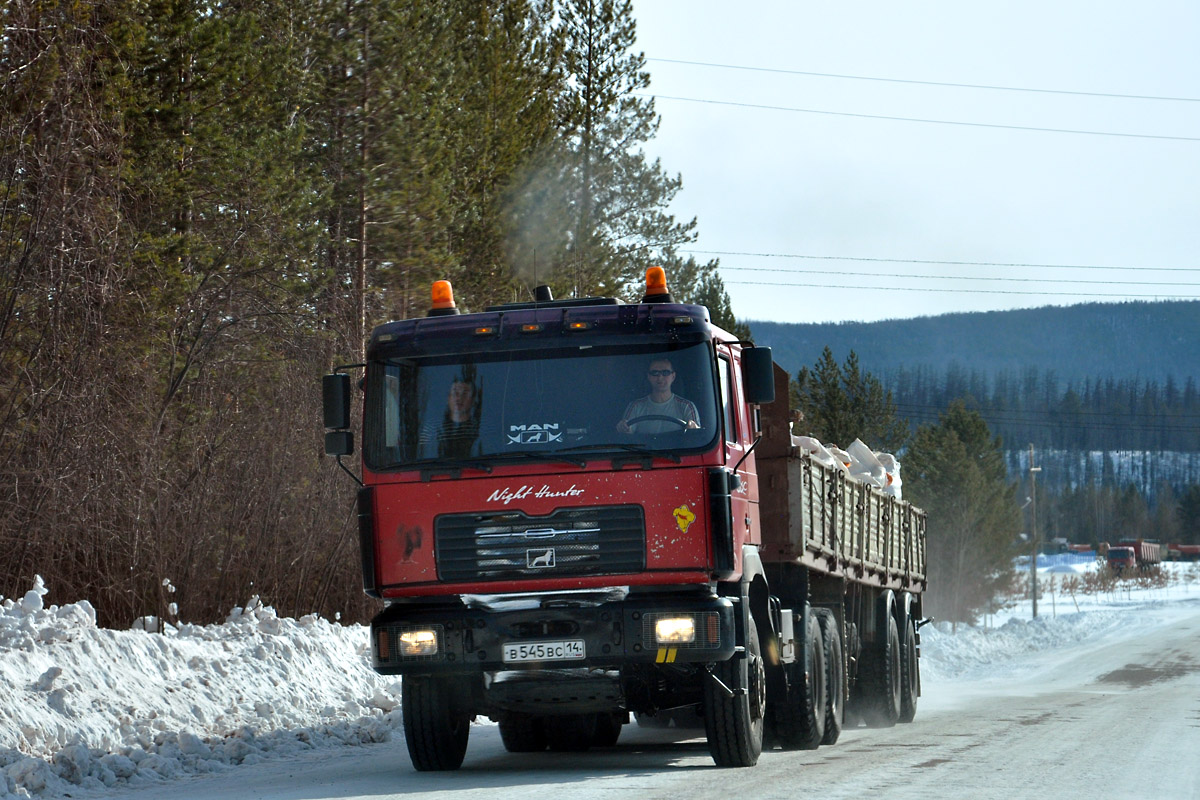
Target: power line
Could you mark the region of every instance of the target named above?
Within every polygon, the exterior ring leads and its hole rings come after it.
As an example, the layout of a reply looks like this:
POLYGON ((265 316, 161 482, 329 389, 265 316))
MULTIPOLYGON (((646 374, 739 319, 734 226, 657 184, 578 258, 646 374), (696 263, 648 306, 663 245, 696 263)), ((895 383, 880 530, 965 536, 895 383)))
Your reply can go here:
POLYGON ((987 123, 856 113, 771 105, 641 93, 635 93, 634 96, 653 99, 768 110, 855 118, 935 124, 969 127, 1115 137, 1125 138, 1196 142, 1200 141, 1200 137, 1194 137, 1128 133, 1079 129, 1066 129, 1032 126, 1009 125, 996 123, 987 123))
POLYGON ((851 80, 990 90, 1126 99, 1181 102, 1200 102, 1199 98, 1127 94, 1039 88, 917 80, 795 70, 658 58, 647 58, 648 61, 715 68, 851 80))
MULTIPOLYGON (((867 272, 853 272, 853 277, 885 277, 889 278, 943 280, 1008 282, 1029 283, 1052 283, 1098 285, 1131 285, 1136 286, 1165 285, 1179 287, 1193 286, 1200 287, 1200 283, 1135 281, 1113 281, 1033 278, 982 276, 952 276, 867 272)), ((722 266, 721 269, 731 271, 772 272, 794 275, 832 275, 847 276, 846 271, 747 267, 736 266, 730 267, 722 266)))
POLYGON ((770 253, 757 252, 687 249, 680 248, 680 252, 703 255, 718 255, 811 260, 852 261, 880 263, 896 263, 961 266, 976 266, 1055 269, 1116 270, 1131 271, 1194 272, 1200 272, 1200 267, 1152 267, 1054 264, 1015 262, 1001 262, 868 257, 808 254, 770 253))
POLYGON ((930 287, 924 288, 914 287, 849 285, 813 283, 789 283, 758 281, 724 281, 726 285, 789 287, 865 290, 952 293, 1023 295, 1034 296, 1094 297, 1099 298, 1132 299, 1188 300, 1200 300, 1200 295, 1142 294, 1121 294, 1099 293, 1063 292, 1036 290, 1025 291, 992 289, 963 289, 930 287))

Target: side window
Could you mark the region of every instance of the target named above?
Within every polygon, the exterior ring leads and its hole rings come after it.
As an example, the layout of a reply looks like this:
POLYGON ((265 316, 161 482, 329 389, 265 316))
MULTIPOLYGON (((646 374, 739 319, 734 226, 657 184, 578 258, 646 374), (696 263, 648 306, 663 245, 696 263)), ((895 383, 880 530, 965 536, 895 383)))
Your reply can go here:
POLYGON ((735 405, 733 396, 732 365, 728 358, 721 356, 719 360, 719 374, 721 397, 724 419, 725 436, 727 441, 732 442, 738 441, 738 435, 736 425, 735 405))

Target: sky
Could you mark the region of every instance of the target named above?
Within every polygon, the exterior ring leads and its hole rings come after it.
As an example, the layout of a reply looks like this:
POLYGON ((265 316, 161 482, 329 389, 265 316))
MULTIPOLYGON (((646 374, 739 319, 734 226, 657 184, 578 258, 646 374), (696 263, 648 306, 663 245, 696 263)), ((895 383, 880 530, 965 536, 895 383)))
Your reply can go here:
POLYGON ((698 218, 699 238, 689 249, 699 259, 720 258, 721 272, 738 318, 799 322, 871 321, 951 313, 1128 300, 1200 299, 1200 5, 1193 1, 816 3, 775 0, 739 5, 715 0, 634 0, 639 50, 645 54, 662 126, 645 151, 684 182, 671 210, 680 219, 698 218))

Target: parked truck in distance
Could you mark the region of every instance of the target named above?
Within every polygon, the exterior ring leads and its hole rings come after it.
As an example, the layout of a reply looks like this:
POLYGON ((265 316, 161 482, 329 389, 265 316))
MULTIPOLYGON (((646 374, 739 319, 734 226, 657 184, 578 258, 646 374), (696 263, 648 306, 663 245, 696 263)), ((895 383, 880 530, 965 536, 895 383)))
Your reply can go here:
MULTIPOLYGON (((533 300, 459 315, 448 283, 435 283, 430 316, 383 324, 371 334, 366 354, 358 515, 364 590, 385 603, 370 627, 372 666, 379 673, 402 676, 402 714, 409 755, 417 770, 457 770, 466 755, 471 719, 493 718, 510 753, 614 745, 630 715, 699 714, 716 764, 746 767, 757 763, 766 733, 785 750, 836 743, 849 705, 870 726, 912 721, 920 692, 919 639, 925 583, 925 513, 795 446, 789 426, 788 374, 772 362, 770 350, 739 340, 711 322, 707 308, 674 302, 661 269, 653 268, 639 304, 604 298, 555 299, 541 286, 533 300)), ((323 379, 327 452, 339 458, 353 454, 350 375, 341 368, 323 379)))
POLYGON ((1160 543, 1154 540, 1138 539, 1134 540, 1123 540, 1107 547, 1106 562, 1112 571, 1118 575, 1136 568, 1143 571, 1148 570, 1161 563, 1162 559, 1162 551, 1160 543))
POLYGON ((1200 561, 1200 544, 1189 544, 1173 543, 1168 546, 1167 558, 1173 560, 1200 561))

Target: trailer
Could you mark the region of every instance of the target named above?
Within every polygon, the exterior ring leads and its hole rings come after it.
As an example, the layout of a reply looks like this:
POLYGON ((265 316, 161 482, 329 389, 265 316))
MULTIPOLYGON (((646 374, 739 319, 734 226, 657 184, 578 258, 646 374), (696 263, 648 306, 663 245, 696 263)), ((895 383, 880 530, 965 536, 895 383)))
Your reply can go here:
MULTIPOLYGON (((408 752, 417 770, 456 770, 466 755, 471 719, 495 719, 508 751, 577 750, 614 744, 633 714, 646 721, 677 713, 702 718, 712 758, 720 766, 743 767, 757 763, 765 736, 785 750, 835 744, 847 717, 879 727, 912 720, 920 693, 919 642, 925 574, 925 514, 800 449, 789 428, 787 373, 772 363, 770 349, 743 342, 711 323, 707 308, 673 301, 662 269, 652 268, 641 303, 627 304, 611 298, 555 299, 541 286, 532 300, 459 315, 448 283, 434 284, 430 316, 384 324, 372 332, 365 363, 359 529, 364 590, 384 604, 371 623, 371 666, 380 673, 403 676, 402 709, 408 752)), ((339 460, 354 453, 349 365, 324 377, 326 451, 339 460)))

